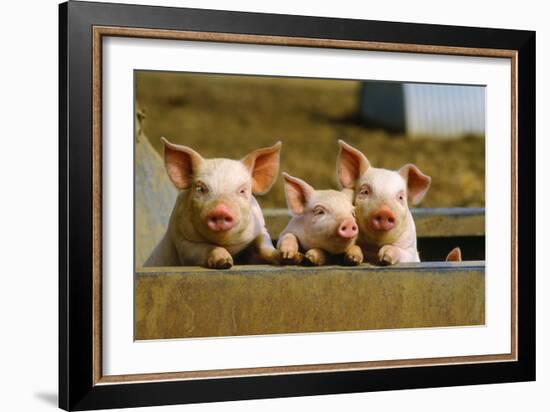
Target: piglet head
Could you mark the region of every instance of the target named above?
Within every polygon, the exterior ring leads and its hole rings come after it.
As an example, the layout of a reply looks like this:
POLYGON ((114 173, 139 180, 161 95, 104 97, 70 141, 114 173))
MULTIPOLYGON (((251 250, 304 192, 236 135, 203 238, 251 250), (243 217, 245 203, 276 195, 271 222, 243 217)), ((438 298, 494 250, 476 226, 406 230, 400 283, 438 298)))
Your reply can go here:
POLYGON ((413 164, 408 164, 396 171, 372 167, 366 156, 356 149, 340 140, 340 150, 337 164, 338 168, 337 172, 340 184, 344 188, 353 189, 355 193, 354 201, 357 213, 357 219, 363 236, 371 243, 379 245, 393 243, 409 228, 410 222, 408 218, 410 204, 414 205, 419 203, 429 189, 431 178, 423 173, 413 164))
POLYGON ((305 234, 312 244, 334 254, 342 253, 356 240, 358 233, 358 227, 354 216, 355 212, 352 202, 353 192, 345 189, 341 191, 331 190, 316 190, 304 181, 290 175, 283 173, 287 204, 292 214, 301 217, 305 234))
POLYGON ((221 245, 225 245, 240 242, 240 235, 251 225, 251 207, 253 200, 253 194, 262 194, 268 191, 275 181, 278 173, 281 143, 279 142, 272 147, 255 150, 240 160, 218 158, 214 159, 206 159, 189 147, 173 144, 162 138, 164 145, 164 157, 167 174, 177 189, 187 192, 187 202, 182 204, 177 212, 184 219, 188 219, 200 235, 211 242, 221 245))

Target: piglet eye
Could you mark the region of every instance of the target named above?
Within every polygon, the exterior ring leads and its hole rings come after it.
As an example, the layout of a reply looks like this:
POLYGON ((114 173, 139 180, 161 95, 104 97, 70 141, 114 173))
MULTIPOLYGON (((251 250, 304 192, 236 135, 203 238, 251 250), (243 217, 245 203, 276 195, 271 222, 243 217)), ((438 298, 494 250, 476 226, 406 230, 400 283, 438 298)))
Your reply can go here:
POLYGON ((368 186, 365 186, 361 187, 359 194, 363 195, 367 195, 370 194, 370 188, 368 186))
POLYGON ((245 196, 246 196, 247 192, 247 188, 245 187, 241 187, 238 192, 240 195, 245 196))
POLYGON ((205 185, 200 182, 198 183, 197 183, 195 187, 195 192, 198 194, 202 194, 200 195, 207 193, 207 189, 205 185))
POLYGON ((318 209, 315 209, 314 214, 316 216, 320 216, 325 214, 325 213, 324 209, 320 208, 316 208, 318 209))
POLYGON ((398 200, 401 202, 405 201, 404 200, 404 195, 403 193, 399 193, 398 196, 398 200))

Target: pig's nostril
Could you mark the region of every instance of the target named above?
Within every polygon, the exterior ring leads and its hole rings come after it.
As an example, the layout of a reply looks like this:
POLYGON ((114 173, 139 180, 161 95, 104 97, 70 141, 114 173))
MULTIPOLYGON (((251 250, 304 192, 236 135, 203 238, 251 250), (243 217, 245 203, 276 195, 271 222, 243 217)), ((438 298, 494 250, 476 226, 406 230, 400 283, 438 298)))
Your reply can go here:
POLYGON ((395 219, 391 217, 387 220, 391 223, 394 223, 395 219))

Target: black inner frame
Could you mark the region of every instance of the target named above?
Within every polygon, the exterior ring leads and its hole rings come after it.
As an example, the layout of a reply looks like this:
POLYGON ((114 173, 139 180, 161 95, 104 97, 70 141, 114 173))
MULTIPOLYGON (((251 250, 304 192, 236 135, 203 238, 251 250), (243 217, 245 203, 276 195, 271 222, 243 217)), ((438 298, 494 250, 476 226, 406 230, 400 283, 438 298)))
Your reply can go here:
POLYGON ((524 381, 535 380, 535 32, 529 31, 479 28, 281 15, 70 1, 59 6, 59 259, 59 407, 68 410, 97 409, 327 394, 524 381), (518 361, 336 372, 178 381, 103 385, 93 385, 92 292, 92 29, 93 25, 333 39, 514 50, 518 51, 517 67, 518 161, 518 217, 517 222, 518 248, 518 361))

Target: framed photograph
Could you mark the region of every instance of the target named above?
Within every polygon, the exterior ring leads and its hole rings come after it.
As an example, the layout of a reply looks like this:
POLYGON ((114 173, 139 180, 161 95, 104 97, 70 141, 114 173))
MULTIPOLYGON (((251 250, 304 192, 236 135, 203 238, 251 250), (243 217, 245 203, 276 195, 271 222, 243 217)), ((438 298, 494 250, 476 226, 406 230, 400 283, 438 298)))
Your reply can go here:
POLYGON ((60 5, 60 140, 59 405, 66 411, 523 381, 535 380, 535 32, 524 31, 70 1, 60 5))

